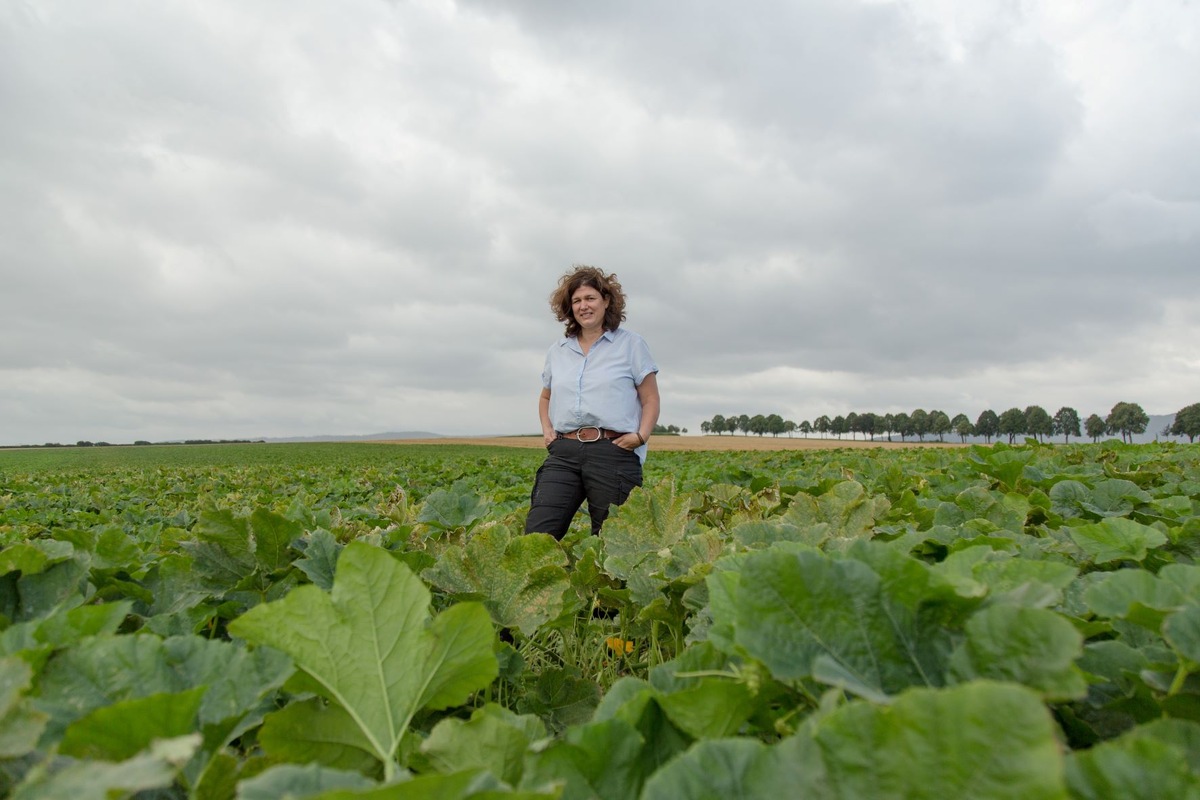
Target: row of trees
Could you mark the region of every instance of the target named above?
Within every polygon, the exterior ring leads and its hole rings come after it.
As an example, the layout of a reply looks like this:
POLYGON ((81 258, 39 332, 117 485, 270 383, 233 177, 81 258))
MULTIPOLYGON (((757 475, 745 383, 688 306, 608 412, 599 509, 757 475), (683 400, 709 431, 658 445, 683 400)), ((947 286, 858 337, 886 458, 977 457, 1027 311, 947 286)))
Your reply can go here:
MULTIPOLYGON (((797 432, 806 436, 812 433, 837 436, 862 434, 865 440, 885 436, 889 442, 897 434, 902 442, 914 436, 922 442, 926 436, 935 436, 942 442, 947 434, 957 434, 965 443, 967 436, 981 436, 990 444, 993 437, 1006 436, 1010 445, 1019 436, 1032 436, 1043 442, 1047 437, 1062 436, 1066 443, 1073 436, 1079 438, 1085 433, 1095 441, 1106 435, 1120 435, 1123 441, 1131 442, 1134 435, 1144 433, 1149 422, 1147 413, 1137 403, 1119 402, 1105 418, 1093 413, 1084 421, 1073 407, 1062 407, 1053 416, 1040 406, 1030 406, 1023 410, 1015 407, 998 414, 990 409, 982 412, 973 422, 963 413, 950 417, 945 411, 917 409, 910 413, 883 414, 853 412, 831 418, 825 414, 813 420, 796 423, 777 414, 724 416, 719 414, 701 424, 702 432, 720 435, 724 432, 775 436, 797 432)), ((1200 402, 1177 411, 1174 423, 1161 433, 1170 436, 1188 436, 1190 442, 1200 433, 1200 402)))
MULTIPOLYGON (((146 440, 137 440, 133 442, 133 446, 192 444, 218 444, 251 443, 263 443, 261 439, 252 440, 244 439, 229 440, 225 439, 216 440, 208 439, 190 439, 183 441, 151 442, 146 440)), ((65 444, 54 442, 48 442, 41 445, 17 445, 16 449, 79 447, 124 447, 129 445, 110 443, 106 441, 100 441, 80 440, 73 444, 65 444)))

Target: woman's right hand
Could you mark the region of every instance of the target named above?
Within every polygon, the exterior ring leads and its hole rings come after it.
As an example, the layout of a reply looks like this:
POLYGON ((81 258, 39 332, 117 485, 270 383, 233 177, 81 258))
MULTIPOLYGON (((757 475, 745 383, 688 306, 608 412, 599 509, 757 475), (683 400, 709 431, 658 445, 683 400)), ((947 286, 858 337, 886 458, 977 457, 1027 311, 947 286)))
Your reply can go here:
POLYGON ((543 434, 545 447, 549 448, 550 444, 557 439, 557 434, 555 431, 545 432, 544 430, 543 434))

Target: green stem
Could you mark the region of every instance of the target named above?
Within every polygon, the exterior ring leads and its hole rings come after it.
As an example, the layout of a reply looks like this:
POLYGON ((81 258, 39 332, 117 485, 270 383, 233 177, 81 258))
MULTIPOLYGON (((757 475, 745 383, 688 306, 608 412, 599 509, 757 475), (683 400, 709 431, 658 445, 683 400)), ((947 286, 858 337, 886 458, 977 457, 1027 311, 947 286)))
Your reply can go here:
POLYGON ((734 672, 717 670, 698 670, 700 671, 680 672, 675 673, 674 678, 681 678, 719 677, 737 679, 742 678, 739 674, 734 672))
POLYGON ((1188 665, 1186 660, 1181 659, 1181 661, 1168 692, 1168 696, 1173 696, 1179 693, 1183 688, 1184 683, 1190 672, 1188 665))

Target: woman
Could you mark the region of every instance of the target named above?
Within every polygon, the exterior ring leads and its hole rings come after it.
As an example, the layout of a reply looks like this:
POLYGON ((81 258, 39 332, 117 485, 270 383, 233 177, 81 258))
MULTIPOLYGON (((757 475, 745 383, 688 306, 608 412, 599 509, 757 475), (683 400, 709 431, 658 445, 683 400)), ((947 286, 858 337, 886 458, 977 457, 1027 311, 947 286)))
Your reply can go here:
POLYGON ((544 532, 561 539, 584 500, 588 503, 592 534, 598 534, 611 505, 624 503, 633 487, 641 485, 647 442, 658 418, 660 404, 656 376, 658 369, 642 336, 620 327, 625 318, 625 297, 617 278, 591 266, 580 266, 564 275, 549 301, 557 319, 565 324, 565 337, 550 346, 542 376, 543 387, 539 399, 539 415, 548 456, 536 475, 525 532, 544 532))

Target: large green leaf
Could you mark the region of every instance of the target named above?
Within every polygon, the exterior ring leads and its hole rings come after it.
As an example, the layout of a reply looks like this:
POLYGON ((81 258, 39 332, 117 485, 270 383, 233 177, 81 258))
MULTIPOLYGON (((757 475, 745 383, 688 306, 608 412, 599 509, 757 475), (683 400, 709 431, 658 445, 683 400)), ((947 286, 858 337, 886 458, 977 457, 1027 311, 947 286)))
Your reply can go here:
POLYGON ((524 713, 533 713, 548 723, 556 730, 584 722, 591 717, 600 699, 601 689, 594 681, 581 677, 578 670, 572 667, 562 668, 545 666, 538 672, 534 685, 526 689, 524 696, 518 701, 518 710, 524 713))
POLYGON ((63 609, 79 606, 91 598, 94 588, 89 580, 90 554, 85 551, 75 550, 68 559, 48 562, 32 574, 21 574, 16 581, 16 591, 19 601, 10 618, 14 621, 28 621, 41 619, 63 609))
POLYGON ((732 527, 728 531, 729 537, 739 549, 764 549, 779 541, 793 541, 818 546, 830 536, 830 526, 826 523, 808 527, 801 527, 793 523, 778 519, 745 521, 732 527))
POLYGON ((562 800, 579 800, 594 798, 605 800, 636 800, 646 779, 659 765, 648 750, 648 744, 636 725, 628 720, 617 717, 570 728, 563 738, 530 755, 527 761, 521 788, 534 789, 558 782, 564 784, 562 800))
POLYGON ((255 561, 260 569, 267 573, 286 568, 294 556, 291 547, 292 542, 302 536, 304 532, 302 524, 265 509, 257 509, 250 515, 250 527, 255 561))
POLYGON ((447 775, 433 774, 422 775, 372 789, 359 790, 351 789, 330 791, 310 797, 309 800, 562 800, 557 789, 518 791, 506 786, 488 772, 481 770, 466 770, 447 775))
POLYGON ((1068 529, 1074 541, 1095 564, 1102 564, 1123 560, 1140 562, 1146 558, 1149 549, 1159 547, 1167 542, 1167 537, 1161 531, 1126 518, 1110 517, 1096 523, 1068 529))
POLYGON ((25 576, 39 574, 54 565, 71 559, 75 550, 72 544, 66 541, 48 540, 35 540, 27 542, 20 542, 9 546, 0 551, 0 575, 18 571, 25 576))
POLYGON ((454 718, 447 718, 438 723, 419 748, 439 772, 447 773, 470 769, 483 768, 510 785, 517 785, 521 780, 525 753, 532 743, 546 736, 545 726, 534 716, 519 716, 498 705, 489 704, 475 710, 468 721, 454 718))
POLYGON ((358 772, 333 769, 315 764, 300 765, 283 764, 272 767, 253 777, 240 782, 237 788, 238 800, 298 800, 318 796, 333 789, 368 789, 376 784, 358 772))
POLYGON ((1139 504, 1151 502, 1151 496, 1131 481, 1118 479, 1102 481, 1095 486, 1089 497, 1080 504, 1083 509, 1102 518, 1127 516, 1139 504))
POLYGON ((1158 573, 1158 577, 1162 580, 1177 587, 1186 599, 1193 602, 1200 602, 1200 565, 1176 563, 1164 566, 1158 573))
POLYGON ((1193 664, 1200 666, 1200 604, 1190 604, 1180 611, 1174 613, 1166 618, 1163 627, 1163 635, 1176 651, 1193 664))
POLYGON ((1069 479, 1057 482, 1050 489, 1048 495, 1051 500, 1051 510, 1059 516, 1068 519, 1088 515, 1083 505, 1091 500, 1091 488, 1079 481, 1069 479))
POLYGON ((45 762, 32 770, 12 795, 12 800, 109 800, 114 797, 126 797, 138 791, 168 787, 172 784, 181 768, 192 756, 200 744, 200 736, 196 733, 184 737, 157 741, 146 751, 120 762, 91 761, 71 762, 64 765, 45 762))
POLYGON ((132 604, 126 601, 82 606, 66 609, 59 609, 43 619, 13 625, 0 634, 0 655, 16 654, 24 651, 27 659, 31 657, 30 651, 44 650, 43 658, 50 650, 70 646, 89 636, 102 636, 115 633, 130 612, 132 604))
POLYGON ((554 538, 546 534, 535 533, 513 537, 507 527, 500 525, 485 525, 477 529, 464 546, 452 546, 443 552, 436 565, 421 574, 432 585, 450 594, 479 595, 496 623, 505 627, 516 628, 529 637, 545 622, 558 616, 563 607, 563 594, 571 585, 565 568, 567 557, 554 538))
POLYGON ((650 677, 651 685, 657 690, 659 703, 672 722, 683 731, 696 738, 717 738, 734 735, 756 710, 754 691, 743 681, 726 677, 720 673, 732 674, 734 662, 710 643, 704 642, 687 649, 677 659, 652 669, 650 677))
POLYGON ((181 692, 203 686, 205 690, 198 717, 199 724, 211 728, 207 736, 209 747, 219 746, 242 718, 256 710, 259 700, 268 692, 282 685, 293 670, 288 657, 269 649, 250 652, 231 643, 192 637, 179 637, 163 640, 151 635, 126 635, 89 639, 56 655, 46 666, 39 680, 40 697, 37 703, 52 716, 51 734, 57 738, 69 724, 104 706, 150 695, 181 692))
POLYGON ((1149 659, 1144 653, 1120 641, 1111 640, 1086 643, 1083 654, 1076 664, 1088 675, 1103 679, 1125 694, 1132 694, 1141 683, 1138 677, 1141 671, 1149 667, 1149 659))
POLYGON ((1180 721, 1165 720, 1161 723, 1139 727, 1118 739, 1102 743, 1088 750, 1073 752, 1067 759, 1066 774, 1072 797, 1081 800, 1108 800, 1114 798, 1133 800, 1197 800, 1200 796, 1200 770, 1197 747, 1200 742, 1200 726, 1180 721))
POLYGON ((735 593, 719 602, 721 579, 709 582, 715 631, 724 630, 732 622, 725 616, 732 611, 733 638, 740 649, 765 664, 775 677, 785 679, 816 678, 878 700, 913 685, 940 685, 953 641, 940 620, 948 603, 958 602, 951 587, 914 559, 876 547, 871 552, 888 578, 884 580, 871 566, 856 559, 835 560, 816 552, 787 552, 778 548, 749 554, 740 563, 735 593))
POLYGON ((253 574, 257 567, 248 517, 237 517, 232 510, 203 511, 193 530, 196 541, 183 543, 184 549, 192 554, 194 572, 213 592, 224 592, 239 584, 247 577, 253 574))
POLYGON ((725 800, 729 798, 775 798, 798 797, 816 800, 833 796, 821 791, 820 777, 823 768, 816 747, 800 747, 794 739, 773 747, 751 739, 721 739, 700 742, 684 754, 658 771, 647 782, 640 800, 725 800))
POLYGON ((955 527, 960 526, 971 520, 981 519, 993 523, 997 528, 1017 533, 1023 532, 1030 505, 1026 496, 1013 493, 1004 494, 976 485, 960 492, 954 499, 953 503, 943 503, 935 513, 934 524, 955 527))
POLYGON ((122 528, 115 526, 108 526, 101 529, 80 530, 70 529, 55 530, 52 534, 55 540, 69 542, 76 547, 92 554, 92 569, 97 570, 124 569, 131 573, 136 573, 142 568, 144 556, 141 548, 122 528))
POLYGON ((1016 556, 1010 552, 995 550, 982 543, 961 548, 933 567, 934 571, 952 581, 964 595, 986 593, 990 599, 1025 605, 1054 605, 1061 602, 1064 590, 1071 585, 1079 570, 1070 564, 1055 560, 1038 560, 1016 556))
POLYGON ((238 517, 230 510, 207 511, 202 514, 193 531, 197 540, 183 544, 192 553, 195 571, 214 594, 224 594, 240 588, 251 588, 257 591, 265 590, 270 584, 270 574, 289 565, 294 554, 289 544, 303 535, 303 528, 300 523, 265 509, 257 509, 248 517, 238 517))
MULTIPOLYGON (((914 689, 900 695, 891 706, 879 706, 860 701, 849 703, 818 722, 812 732, 823 759, 831 797, 909 800, 956 798, 987 798, 991 800, 1066 800, 1061 749, 1056 737, 1056 725, 1036 692, 1019 686, 980 681, 940 690, 914 689)), ((795 796, 807 796, 807 781, 796 786, 795 796)), ((818 773, 819 786, 826 780, 818 773)))
POLYGON ((982 473, 996 479, 1004 490, 1009 491, 1016 489, 1025 475, 1025 471, 1035 454, 1034 450, 1020 450, 998 445, 993 448, 978 446, 971 447, 970 459, 974 466, 982 473))
MULTIPOLYGON (((147 574, 144 583, 154 598, 147 612, 141 612, 148 616, 169 615, 193 608, 212 596, 213 592, 207 580, 196 572, 193 558, 185 553, 170 553, 162 556, 147 574)), ((217 593, 224 587, 218 587, 217 593)))
POLYGON ((422 505, 417 521, 441 530, 468 529, 485 517, 491 509, 491 503, 480 497, 465 481, 457 481, 448 489, 440 489, 430 493, 422 505))
POLYGON ((304 546, 304 557, 294 563, 313 583, 323 590, 330 591, 334 582, 337 560, 342 548, 332 533, 323 529, 317 529, 310 534, 304 546))
POLYGON ((78 758, 117 761, 130 758, 149 746, 155 740, 183 736, 196 731, 198 713, 206 687, 198 687, 183 692, 168 694, 157 694, 116 703, 93 711, 67 728, 59 747, 60 753, 78 758))
POLYGON ((831 537, 853 539, 868 536, 874 527, 877 520, 885 514, 891 505, 885 497, 868 495, 863 486, 856 481, 841 481, 816 497, 803 492, 797 493, 793 499, 784 518, 785 523, 804 529, 828 523, 831 537))
POLYGON ((1082 654, 1082 637, 1068 620, 1049 610, 996 604, 977 612, 967 623, 967 639, 952 659, 952 671, 959 679, 987 678, 1024 684, 1039 691, 1049 700, 1080 699, 1087 693, 1087 684, 1075 662, 1082 654))
POLYGON ((348 713, 359 727, 372 753, 392 775, 398 746, 413 716, 423 708, 440 709, 465 702, 472 693, 487 686, 499 671, 492 647, 494 632, 486 610, 478 602, 454 605, 430 621, 430 595, 428 589, 405 565, 380 548, 354 541, 343 550, 331 595, 312 585, 298 587, 281 600, 256 607, 229 625, 231 634, 284 651, 320 686, 322 693, 348 713))
POLYGON ((33 750, 46 725, 46 715, 34 709, 23 696, 31 686, 32 670, 25 662, 15 658, 0 658, 0 759, 20 757, 33 750))
POLYGON ((1121 569, 1088 586, 1083 593, 1083 600, 1092 611, 1102 617, 1128 619, 1156 631, 1160 629, 1163 621, 1168 614, 1183 607, 1187 601, 1184 593, 1177 584, 1141 569, 1121 569))
POLYGON ((359 724, 345 709, 320 697, 315 697, 305 700, 294 700, 279 710, 266 715, 258 734, 258 739, 265 753, 273 760, 302 764, 316 763, 332 769, 355 771, 366 775, 383 775, 382 766, 359 724))
POLYGON ((717 740, 699 743, 648 780, 643 800, 719 800, 729 797, 799 797, 817 800, 942 800, 946 798, 986 798, 990 800, 1066 800, 1062 761, 1052 719, 1035 694, 1013 685, 979 682, 942 690, 913 689, 900 695, 892 706, 877 706, 856 700, 812 722, 796 735, 771 746, 748 740, 717 740))
POLYGON ((673 481, 665 480, 654 486, 635 489, 624 504, 615 509, 600 533, 604 546, 604 569, 609 575, 627 582, 635 589, 634 601, 646 605, 655 598, 659 589, 669 582, 662 572, 672 557, 672 548, 682 541, 687 531, 689 498, 686 494, 677 493, 673 481))

